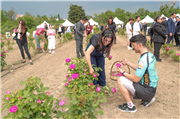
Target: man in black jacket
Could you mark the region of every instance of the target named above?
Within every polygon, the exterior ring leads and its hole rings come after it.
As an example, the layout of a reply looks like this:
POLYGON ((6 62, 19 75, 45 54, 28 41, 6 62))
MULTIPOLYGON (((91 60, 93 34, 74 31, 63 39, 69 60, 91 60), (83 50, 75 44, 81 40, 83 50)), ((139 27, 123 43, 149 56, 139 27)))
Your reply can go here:
POLYGON ((167 21, 165 17, 162 17, 162 24, 166 29, 167 21))
POLYGON ((176 46, 179 46, 180 45, 179 36, 179 32, 180 28, 178 27, 180 27, 180 23, 179 18, 180 17, 176 16, 176 21, 175 26, 176 24, 174 37, 175 38, 176 46))
POLYGON ((143 26, 144 32, 145 37, 146 35, 147 27, 147 23, 145 22, 143 26))
POLYGON ((65 28, 62 24, 61 26, 63 35, 65 32, 65 28))
MULTIPOLYGON (((45 22, 44 27, 47 31, 48 29, 48 27, 46 23, 45 22)), ((47 33, 45 31, 45 38, 47 38, 47 33)))

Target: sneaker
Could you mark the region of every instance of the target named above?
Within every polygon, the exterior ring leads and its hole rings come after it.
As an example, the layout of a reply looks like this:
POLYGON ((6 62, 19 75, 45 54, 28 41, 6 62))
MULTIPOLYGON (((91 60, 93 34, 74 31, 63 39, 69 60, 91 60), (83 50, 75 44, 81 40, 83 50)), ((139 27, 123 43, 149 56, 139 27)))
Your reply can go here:
POLYGON ((128 46, 127 47, 128 50, 132 50, 132 48, 128 46))
POLYGON ((21 63, 26 63, 26 61, 22 61, 21 63))
POLYGON ((52 53, 50 49, 49 53, 52 53))
POLYGON ((56 52, 54 51, 52 51, 52 54, 56 52))
POLYGON ((146 107, 147 107, 155 101, 155 98, 150 99, 152 100, 143 100, 141 101, 141 105, 145 106, 146 107))
POLYGON ((124 105, 118 105, 118 109, 122 111, 123 112, 128 112, 135 113, 137 110, 135 106, 134 106, 131 108, 128 107, 127 103, 122 104, 124 105))
POLYGON ((30 62, 30 65, 33 65, 33 62, 30 62))

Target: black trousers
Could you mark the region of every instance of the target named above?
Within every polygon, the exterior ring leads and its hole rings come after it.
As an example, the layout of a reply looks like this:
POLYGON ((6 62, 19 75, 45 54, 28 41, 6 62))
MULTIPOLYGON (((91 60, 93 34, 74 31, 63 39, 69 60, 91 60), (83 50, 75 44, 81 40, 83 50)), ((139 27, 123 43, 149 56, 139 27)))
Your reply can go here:
POLYGON ((163 43, 154 42, 154 55, 156 59, 159 59, 160 50, 163 43))
POLYGON ((61 39, 61 33, 63 32, 58 32, 58 33, 61 39))
POLYGON ((81 54, 81 56, 84 56, 83 47, 83 40, 76 39, 76 51, 78 59, 80 56, 79 51, 81 54))
POLYGON ((179 36, 179 34, 175 33, 174 36, 176 44, 176 46, 180 45, 179 36))
POLYGON ((31 56, 28 49, 28 44, 26 43, 21 43, 23 42, 19 39, 15 41, 17 42, 15 43, 17 43, 21 53, 22 58, 25 59, 23 48, 24 47, 26 53, 29 59, 30 60, 31 60, 31 56))

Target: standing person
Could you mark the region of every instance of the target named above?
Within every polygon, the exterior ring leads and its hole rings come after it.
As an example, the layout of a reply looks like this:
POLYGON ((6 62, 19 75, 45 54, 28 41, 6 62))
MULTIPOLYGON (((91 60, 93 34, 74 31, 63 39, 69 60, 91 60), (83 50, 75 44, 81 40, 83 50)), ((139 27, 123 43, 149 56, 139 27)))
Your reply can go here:
POLYGON ((20 63, 25 63, 26 62, 24 54, 23 47, 24 47, 26 53, 29 59, 31 65, 33 65, 33 62, 32 62, 30 53, 29 53, 27 40, 26 33, 28 29, 26 28, 26 24, 24 20, 20 20, 19 22, 19 26, 17 27, 17 31, 15 31, 15 33, 17 37, 17 38, 16 42, 20 50, 22 58, 23 58, 23 61, 20 63))
POLYGON ((101 24, 101 32, 102 32, 104 28, 103 24, 101 24))
POLYGON ((65 31, 71 33, 71 28, 72 27, 68 26, 67 31, 65 31))
POLYGON ((85 54, 85 58, 87 62, 89 69, 90 76, 91 75, 95 75, 94 72, 94 67, 99 67, 103 70, 101 71, 99 71, 99 78, 98 76, 99 81, 95 80, 93 82, 94 85, 100 84, 98 85, 102 86, 106 86, 106 82, 105 67, 105 57, 107 56, 103 54, 105 54, 109 55, 110 53, 111 48, 113 43, 113 40, 116 39, 115 33, 113 29, 107 28, 102 32, 98 34, 93 35, 90 39, 90 41, 86 49, 85 54), (92 66, 93 65, 95 66, 92 66))
POLYGON ((96 29, 96 25, 94 23, 93 30, 96 29))
POLYGON ((167 21, 165 17, 162 17, 162 24, 166 29, 167 23, 167 21))
POLYGON ((74 32, 74 36, 76 32, 76 23, 73 27, 74 32))
POLYGON ((153 27, 156 22, 156 18, 155 16, 154 21, 151 26, 148 30, 148 40, 150 35, 150 44, 152 47, 152 43, 153 39, 152 41, 153 37, 153 27))
POLYGON ((54 29, 52 29, 52 24, 49 24, 49 30, 47 31, 48 39, 48 45, 49 53, 53 53, 51 54, 55 53, 55 45, 56 41, 55 36, 56 34, 54 29))
POLYGON ((118 27, 118 35, 119 33, 119 29, 121 28, 121 24, 120 24, 116 27, 118 27))
POLYGON ((126 23, 126 27, 127 41, 127 49, 129 50, 133 49, 130 47, 130 43, 129 40, 130 40, 132 36, 132 31, 133 33, 131 24, 133 23, 133 19, 131 18, 129 18, 127 25, 126 23))
POLYGON ((140 17, 141 16, 136 16, 136 21, 133 26, 133 36, 140 34, 141 34, 140 23, 139 25, 140 17))
POLYGON ((61 40, 62 27, 60 24, 58 28, 58 33, 60 37, 61 40))
POLYGON ((38 48, 42 48, 40 46, 40 40, 39 39, 40 35, 41 35, 46 32, 48 31, 44 28, 40 28, 36 30, 38 31, 35 32, 34 38, 36 39, 36 45, 38 48))
POLYGON ((122 29, 124 29, 124 24, 122 22, 122 29))
POLYGON ((86 26, 86 33, 88 36, 91 32, 92 34, 92 25, 91 27, 90 22, 88 22, 88 24, 86 26))
MULTIPOLYGON (((112 31, 113 29, 115 33, 116 27, 116 26, 113 21, 113 18, 111 17, 109 17, 108 24, 108 28, 112 29, 112 31)), ((116 44, 116 38, 114 41, 114 44, 116 44)))
POLYGON ((176 45, 174 46, 178 47, 180 45, 179 36, 179 32, 178 27, 180 27, 179 17, 177 15, 176 17, 175 30, 174 38, 175 38, 176 45))
POLYGON ((172 41, 173 36, 175 33, 175 24, 174 19, 176 15, 176 14, 174 11, 171 15, 171 16, 168 20, 167 22, 166 33, 168 36, 168 38, 166 44, 170 43, 171 39, 172 41))
POLYGON ((85 34, 83 34, 85 29, 84 25, 87 21, 88 19, 85 17, 83 17, 82 20, 79 21, 76 25, 76 32, 75 36, 76 44, 76 49, 77 57, 80 59, 84 59, 82 57, 84 56, 83 49, 83 37, 85 37, 85 34), (79 53, 79 51, 81 54, 81 58, 79 53))
MULTIPOLYGON (((46 23, 45 22, 44 27, 47 31, 48 29, 48 27, 46 23)), ((47 38, 47 35, 45 31, 45 38, 47 38)))
POLYGON ((165 43, 166 35, 166 31, 165 27, 160 23, 162 23, 162 19, 161 16, 157 16, 159 17, 156 17, 156 22, 153 28, 153 33, 154 37, 153 35, 154 49, 154 55, 157 61, 160 62, 161 62, 161 58, 160 60, 159 58, 160 49, 162 45, 163 44, 165 43))
POLYGON ((133 36, 130 40, 130 42, 132 42, 135 52, 135 53, 139 53, 141 56, 141 58, 139 60, 138 65, 130 62, 127 59, 123 58, 123 61, 120 62, 124 65, 127 65, 133 69, 133 70, 137 70, 135 74, 130 74, 126 73, 123 69, 119 68, 118 69, 119 72, 122 73, 123 77, 122 75, 117 81, 118 86, 121 93, 124 98, 125 98, 126 101, 127 102, 122 105, 118 105, 118 109, 124 112, 135 112, 137 111, 136 107, 133 103, 130 97, 130 95, 132 95, 134 99, 142 99, 141 104, 142 105, 146 107, 147 107, 155 101, 154 95, 155 96, 159 78, 158 78, 156 66, 156 60, 153 54, 149 52, 146 46, 146 41, 147 41, 145 36, 141 34, 133 36))
POLYGON ((62 24, 61 26, 62 30, 61 28, 63 35, 65 32, 65 28, 62 24))
POLYGON ((142 22, 139 22, 140 28, 141 33, 143 28, 142 26, 142 22))
POLYGON ((145 37, 146 35, 147 27, 147 23, 145 22, 143 26, 144 32, 145 37))

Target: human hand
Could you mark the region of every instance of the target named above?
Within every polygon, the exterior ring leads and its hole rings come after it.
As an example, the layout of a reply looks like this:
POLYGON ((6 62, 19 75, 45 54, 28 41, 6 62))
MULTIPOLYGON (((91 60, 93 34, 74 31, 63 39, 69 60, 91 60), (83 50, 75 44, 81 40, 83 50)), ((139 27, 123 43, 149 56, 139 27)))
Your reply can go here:
POLYGON ((85 37, 85 34, 82 36, 85 37))
POLYGON ((176 33, 179 34, 179 32, 176 33))
POLYGON ((123 58, 123 60, 119 62, 122 63, 123 65, 127 65, 128 61, 127 59, 123 58))
POLYGON ((94 69, 92 68, 91 67, 89 71, 90 75, 92 75, 93 77, 94 73, 94 69))
POLYGON ((172 34, 172 33, 169 34, 171 38, 172 34))
POLYGON ((121 73, 125 72, 119 67, 117 67, 117 71, 121 73))

